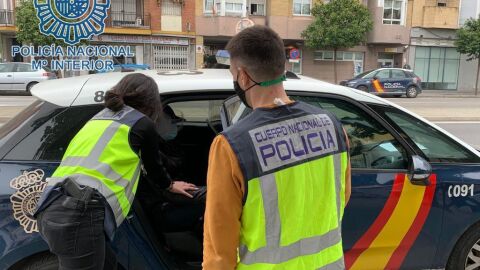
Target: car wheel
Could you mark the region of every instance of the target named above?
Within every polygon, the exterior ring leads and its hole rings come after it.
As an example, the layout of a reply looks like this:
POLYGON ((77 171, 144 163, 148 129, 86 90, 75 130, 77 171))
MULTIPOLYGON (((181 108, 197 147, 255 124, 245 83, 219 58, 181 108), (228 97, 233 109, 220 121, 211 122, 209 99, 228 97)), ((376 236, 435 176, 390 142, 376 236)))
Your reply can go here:
POLYGON ((411 86, 407 89, 406 94, 406 96, 409 98, 414 98, 418 95, 418 91, 416 87, 415 86, 411 86))
POLYGON ((448 261, 446 269, 449 270, 456 270, 463 269, 467 270, 480 269, 480 224, 477 224, 467 231, 460 239, 455 246, 453 251, 448 261))
POLYGON ((32 257, 28 258, 21 263, 12 267, 11 269, 14 270, 21 270, 19 269, 26 270, 57 270, 59 267, 58 261, 57 257, 53 254, 49 253, 41 253, 39 254, 33 255, 32 257))
POLYGON ((360 85, 362 86, 358 86, 357 89, 361 91, 368 92, 368 88, 366 86, 360 85))
POLYGON ((31 89, 31 88, 39 82, 31 82, 27 85, 26 90, 29 94, 31 89))

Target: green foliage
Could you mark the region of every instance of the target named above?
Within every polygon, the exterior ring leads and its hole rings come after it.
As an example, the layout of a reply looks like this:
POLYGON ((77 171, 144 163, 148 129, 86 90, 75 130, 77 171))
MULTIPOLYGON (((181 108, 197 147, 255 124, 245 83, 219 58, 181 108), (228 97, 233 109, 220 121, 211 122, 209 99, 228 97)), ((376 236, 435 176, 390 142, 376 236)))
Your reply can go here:
POLYGON ((467 20, 462 28, 457 31, 457 38, 458 38, 455 42, 456 48, 457 46, 457 51, 468 56, 468 60, 480 59, 480 18, 476 19, 471 19, 467 20))
POLYGON ((306 46, 315 49, 326 49, 351 48, 366 40, 366 33, 373 29, 373 23, 368 8, 363 5, 357 0, 333 0, 326 4, 320 3, 313 6, 312 13, 314 20, 301 35, 305 40, 306 46))
POLYGON ((17 34, 17 40, 23 44, 31 44, 35 46, 49 45, 54 44, 62 46, 67 46, 62 40, 58 40, 51 36, 47 36, 43 34, 39 31, 39 20, 36 14, 36 11, 32 0, 25 0, 27 1, 22 1, 20 6, 16 7, 15 13, 16 15, 16 26, 18 27, 17 34))

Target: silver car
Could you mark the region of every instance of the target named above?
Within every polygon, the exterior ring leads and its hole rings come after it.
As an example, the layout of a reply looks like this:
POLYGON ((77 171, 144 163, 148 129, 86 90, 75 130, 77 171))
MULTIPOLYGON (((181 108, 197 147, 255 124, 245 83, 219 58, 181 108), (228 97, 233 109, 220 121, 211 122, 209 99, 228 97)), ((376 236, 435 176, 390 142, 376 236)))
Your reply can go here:
POLYGON ((57 78, 55 74, 51 70, 46 67, 38 70, 33 70, 30 63, 17 63, 11 62, 13 63, 0 63, 0 91, 23 91, 30 92, 30 89, 36 84, 43 81, 57 78))

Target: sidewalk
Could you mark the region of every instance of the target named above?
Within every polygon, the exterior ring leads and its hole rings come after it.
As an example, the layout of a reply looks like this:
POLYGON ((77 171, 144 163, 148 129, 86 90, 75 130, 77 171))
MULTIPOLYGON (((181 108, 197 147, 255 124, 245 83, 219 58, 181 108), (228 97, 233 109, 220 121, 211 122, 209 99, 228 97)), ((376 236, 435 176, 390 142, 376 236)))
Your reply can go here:
POLYGON ((434 97, 455 98, 466 98, 464 97, 473 98, 480 98, 480 88, 476 97, 475 95, 475 91, 473 90, 469 91, 459 90, 461 91, 453 90, 423 90, 419 97, 434 97))

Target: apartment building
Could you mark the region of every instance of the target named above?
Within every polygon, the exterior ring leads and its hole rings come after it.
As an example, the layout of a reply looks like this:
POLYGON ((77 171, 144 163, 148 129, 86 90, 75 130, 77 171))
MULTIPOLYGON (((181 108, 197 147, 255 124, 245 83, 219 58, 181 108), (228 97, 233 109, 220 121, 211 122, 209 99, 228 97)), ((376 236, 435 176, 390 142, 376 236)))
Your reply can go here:
MULTIPOLYGON (((218 50, 223 48, 231 37, 246 26, 255 24, 268 26, 277 31, 284 41, 287 54, 292 49, 298 49, 300 53, 300 59, 289 59, 286 64, 286 68, 297 73, 333 82, 333 50, 314 50, 305 48, 301 33, 312 22, 311 7, 315 4, 316 0, 196 0, 196 26, 197 34, 203 37, 204 52, 206 61, 218 50)), ((402 67, 407 61, 405 54, 409 40, 409 30, 406 24, 407 14, 407 0, 364 0, 363 2, 370 10, 375 23, 373 31, 369 33, 367 42, 353 48, 344 49, 337 52, 337 60, 338 80, 347 79, 366 70, 381 67, 402 67)))
MULTIPOLYGON (((130 45, 136 56, 130 59, 116 59, 118 63, 128 63, 149 64, 153 69, 165 70, 181 69, 185 70, 197 68, 195 53, 195 46, 197 38, 195 34, 195 0, 111 0, 111 6, 108 12, 108 16, 105 21, 105 33, 92 39, 91 44, 118 45, 130 45)), ((10 53, 11 44, 16 44, 14 20, 12 0, 0 0, 0 34, 2 38, 2 61, 23 61, 19 57, 11 58, 10 53)))
POLYGON ((14 10, 15 2, 11 0, 0 0, 0 60, 11 60, 10 53, 10 48, 12 44, 16 44, 15 35, 15 21, 14 10))
MULTIPOLYGON (((472 61, 467 61, 467 55, 461 55, 460 58, 460 68, 459 66, 457 89, 460 91, 470 91, 475 88, 475 82, 476 72, 478 68, 478 60, 472 61)), ((467 19, 480 17, 480 0, 462 0, 460 4, 460 9, 459 22, 461 28, 467 19)))
MULTIPOLYGON (((410 46, 408 52, 408 61, 414 72, 422 78, 422 85, 425 89, 448 90, 458 90, 459 70, 462 56, 456 50, 454 43, 456 36, 456 31, 460 26, 461 18, 460 16, 461 4, 467 9, 471 8, 470 4, 474 3, 476 8, 479 1, 475 0, 409 0, 408 8, 411 12, 407 22, 411 29, 410 46)), ((464 10, 465 16, 470 15, 470 11, 464 10)))

